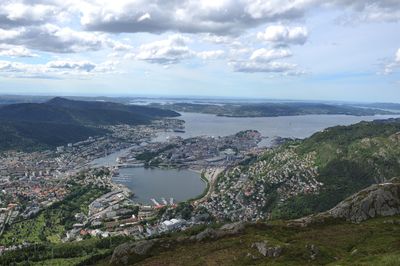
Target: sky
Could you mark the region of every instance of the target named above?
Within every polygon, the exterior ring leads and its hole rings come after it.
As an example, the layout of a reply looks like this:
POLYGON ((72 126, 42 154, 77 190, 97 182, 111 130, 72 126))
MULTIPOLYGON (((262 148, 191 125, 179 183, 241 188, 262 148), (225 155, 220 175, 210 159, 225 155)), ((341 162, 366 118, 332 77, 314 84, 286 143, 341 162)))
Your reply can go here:
POLYGON ((0 0, 0 94, 59 95, 152 96, 212 96, 235 98, 356 101, 363 102, 400 102, 400 0, 112 0, 0 0))

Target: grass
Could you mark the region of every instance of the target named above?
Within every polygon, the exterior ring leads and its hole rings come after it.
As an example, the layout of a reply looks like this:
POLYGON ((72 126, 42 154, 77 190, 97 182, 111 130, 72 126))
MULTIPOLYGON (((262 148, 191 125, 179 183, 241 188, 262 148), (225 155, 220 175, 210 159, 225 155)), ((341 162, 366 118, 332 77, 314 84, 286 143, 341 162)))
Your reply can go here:
MULTIPOLYGON (((155 248, 147 259, 141 261, 139 265, 250 265, 386 265, 400 265, 400 225, 384 223, 391 218, 379 218, 359 224, 351 224, 343 222, 333 222, 326 224, 313 226, 309 228, 294 228, 288 227, 281 222, 277 222, 270 224, 261 223, 248 226, 245 233, 237 236, 223 238, 215 241, 196 242, 178 244, 172 248, 165 249, 161 247, 155 248), (277 258, 270 258, 261 256, 256 249, 252 247, 253 242, 268 241, 269 246, 280 246, 284 249, 282 255, 277 258), (307 248, 312 244, 317 247, 318 253, 315 260, 311 259, 311 250, 307 248)), ((400 220, 400 216, 395 219, 400 220)))
MULTIPOLYGON (((215 240, 211 239, 198 242, 177 242, 178 238, 184 235, 192 235, 198 233, 201 229, 171 234, 161 238, 147 256, 138 258, 131 257, 129 261, 135 261, 140 265, 280 265, 366 265, 389 266, 400 265, 400 216, 387 218, 377 218, 359 224, 355 224, 339 221, 330 221, 304 228, 296 227, 288 227, 284 221, 261 222, 247 225, 244 233, 215 240), (252 245, 253 243, 267 241, 269 247, 281 246, 283 250, 281 256, 274 258, 264 257, 252 245), (315 260, 311 258, 310 245, 314 245, 318 251, 315 260), (387 221, 397 221, 392 223, 387 221)), ((121 243, 128 241, 127 237, 110 241, 106 239, 90 239, 79 242, 71 243, 49 244, 41 249, 39 257, 33 255, 29 261, 34 265, 107 265, 111 256, 113 248, 121 243)), ((13 254, 6 255, 12 258, 29 257, 29 251, 17 251, 13 254)))

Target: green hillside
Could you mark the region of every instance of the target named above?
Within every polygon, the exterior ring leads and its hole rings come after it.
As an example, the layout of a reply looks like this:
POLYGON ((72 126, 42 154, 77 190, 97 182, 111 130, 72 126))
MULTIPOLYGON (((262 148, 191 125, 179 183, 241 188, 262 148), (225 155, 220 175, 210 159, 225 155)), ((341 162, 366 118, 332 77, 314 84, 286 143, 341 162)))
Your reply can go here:
POLYGON ((299 195, 290 199, 282 205, 278 206, 274 211, 279 218, 292 218, 329 209, 348 196, 372 184, 382 182, 399 175, 400 171, 400 120, 391 119, 383 121, 363 122, 350 126, 339 126, 330 128, 298 143, 286 144, 282 150, 291 149, 302 158, 311 154, 318 169, 316 180, 323 184, 321 190, 316 194, 299 195))
POLYGON ((304 140, 290 141, 278 147, 267 150, 255 159, 228 170, 218 178, 213 195, 203 204, 218 220, 229 221, 264 219, 268 217, 283 219, 295 218, 328 210, 350 195, 372 184, 383 182, 399 175, 400 171, 400 119, 390 119, 385 121, 363 122, 349 126, 336 126, 315 134, 304 140))
POLYGON ((153 103, 152 106, 173 110, 180 112, 190 112, 212 114, 220 116, 237 117, 266 117, 289 116, 314 114, 345 115, 363 116, 379 114, 389 114, 394 112, 387 111, 370 106, 366 106, 363 108, 347 104, 331 104, 302 102, 269 102, 267 103, 233 103, 215 104, 181 103, 159 104, 153 103))
POLYGON ((1 136, 0 143, 0 150, 17 149, 28 150, 32 150, 40 148, 50 148, 86 139, 90 136, 105 135, 107 131, 98 127, 104 125, 127 124, 133 125, 142 124, 146 124, 155 119, 166 117, 175 117, 180 115, 176 112, 148 107, 118 104, 119 103, 77 101, 60 98, 55 98, 45 103, 26 103, 6 105, 0 107, 0 130, 1 136))

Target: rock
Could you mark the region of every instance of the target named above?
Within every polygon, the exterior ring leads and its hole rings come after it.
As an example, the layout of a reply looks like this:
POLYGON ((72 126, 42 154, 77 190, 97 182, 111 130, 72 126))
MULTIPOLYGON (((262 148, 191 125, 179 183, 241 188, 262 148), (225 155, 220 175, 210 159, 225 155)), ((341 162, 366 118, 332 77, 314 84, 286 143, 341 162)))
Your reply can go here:
POLYGON ((280 256, 282 252, 282 248, 280 246, 272 247, 268 247, 268 242, 266 241, 262 242, 256 242, 252 244, 252 248, 253 247, 257 248, 258 252, 265 257, 278 257, 280 256))
POLYGON ((244 231, 246 225, 242 222, 236 222, 238 223, 227 224, 223 226, 219 229, 216 229, 208 228, 194 236, 191 237, 190 240, 201 241, 205 239, 216 239, 231 235, 235 235, 240 233, 244 231))
POLYGON ((211 228, 208 228, 203 231, 197 234, 194 239, 197 241, 201 241, 205 239, 213 239, 217 238, 217 234, 216 230, 215 230, 211 228))
POLYGON ((313 244, 309 245, 306 245, 306 248, 309 249, 310 253, 310 258, 311 260, 315 260, 317 256, 319 253, 319 249, 313 244))
POLYGON ((115 248, 111 259, 110 262, 111 265, 128 265, 130 257, 136 255, 143 256, 147 255, 150 249, 152 248, 156 241, 154 240, 142 240, 144 241, 132 242, 128 242, 120 245, 115 248))
POLYGON ((229 234, 237 234, 243 232, 245 228, 245 223, 241 222, 237 222, 235 223, 227 224, 221 227, 220 230, 227 231, 229 231, 229 234))
POLYGON ((392 178, 389 182, 373 185, 351 196, 340 203, 330 210, 319 214, 313 215, 290 221, 287 226, 297 226, 304 227, 314 223, 323 222, 330 218, 335 218, 344 219, 347 221, 358 223, 371 218, 399 215, 400 213, 400 178, 392 178))
POLYGON ((326 213, 335 218, 343 218, 348 221, 359 222, 379 216, 391 216, 400 214, 400 183, 395 183, 390 182, 386 183, 373 185, 357 193, 340 203, 335 207, 326 213))

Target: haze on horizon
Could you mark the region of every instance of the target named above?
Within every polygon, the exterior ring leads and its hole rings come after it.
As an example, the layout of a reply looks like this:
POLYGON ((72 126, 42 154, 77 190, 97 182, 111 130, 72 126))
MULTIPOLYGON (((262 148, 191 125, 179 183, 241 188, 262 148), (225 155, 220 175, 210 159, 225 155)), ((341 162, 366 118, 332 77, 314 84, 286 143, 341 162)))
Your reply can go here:
POLYGON ((122 95, 205 96, 308 100, 390 102, 400 102, 400 1, 386 0, 238 0, 202 1, 188 0, 177 1, 155 0, 62 0, 4 0, 0 7, 0 94, 85 95, 102 95, 115 96, 122 95))

